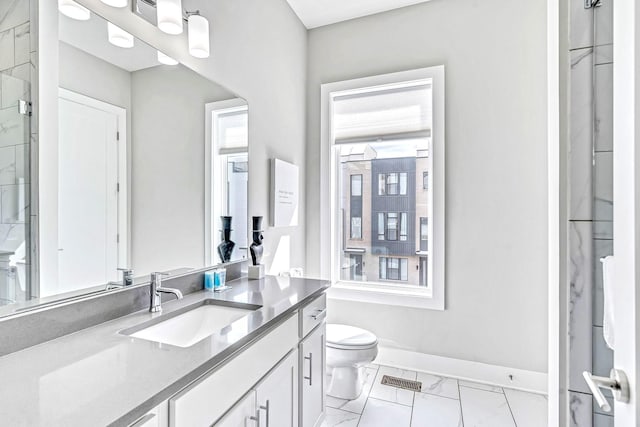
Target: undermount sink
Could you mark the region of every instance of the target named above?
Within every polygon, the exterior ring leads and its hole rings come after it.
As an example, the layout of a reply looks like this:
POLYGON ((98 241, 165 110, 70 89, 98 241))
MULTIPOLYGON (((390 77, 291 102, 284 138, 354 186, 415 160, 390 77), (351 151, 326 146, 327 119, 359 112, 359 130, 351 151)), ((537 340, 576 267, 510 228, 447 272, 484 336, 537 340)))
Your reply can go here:
POLYGON ((235 321, 248 315, 260 307, 255 305, 245 304, 221 305, 217 300, 205 300, 200 303, 185 308, 170 314, 166 320, 162 320, 162 316, 139 326, 120 332, 125 335, 146 340, 185 348, 189 347, 207 337, 231 324, 235 321))

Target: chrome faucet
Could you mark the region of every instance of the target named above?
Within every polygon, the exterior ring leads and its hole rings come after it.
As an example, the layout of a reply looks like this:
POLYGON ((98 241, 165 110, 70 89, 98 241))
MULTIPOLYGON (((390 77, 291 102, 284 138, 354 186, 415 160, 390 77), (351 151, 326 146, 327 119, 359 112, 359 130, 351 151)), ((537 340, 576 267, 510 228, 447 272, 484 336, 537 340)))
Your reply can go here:
POLYGON ((124 287, 130 286, 134 284, 133 274, 133 270, 132 269, 122 268, 118 268, 118 270, 122 272, 122 283, 124 287))
POLYGON ((130 286, 134 284, 133 275, 133 270, 125 268, 118 268, 117 270, 122 272, 122 282, 109 282, 106 286, 106 290, 111 290, 125 287, 130 286))
POLYGON ((166 276, 168 273, 155 272, 151 273, 150 294, 150 306, 149 311, 153 313, 160 312, 162 311, 161 300, 161 293, 170 293, 176 296, 177 299, 179 300, 183 298, 183 294, 180 290, 172 288, 165 288, 161 286, 162 276, 166 276))

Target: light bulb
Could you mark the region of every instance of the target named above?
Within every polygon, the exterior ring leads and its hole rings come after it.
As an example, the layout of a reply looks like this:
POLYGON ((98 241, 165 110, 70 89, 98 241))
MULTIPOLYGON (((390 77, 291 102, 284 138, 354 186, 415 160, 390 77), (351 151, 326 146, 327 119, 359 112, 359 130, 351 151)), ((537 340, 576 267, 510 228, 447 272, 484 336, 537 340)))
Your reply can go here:
POLYGON ((204 16, 193 14, 188 17, 188 39, 189 51, 191 55, 197 58, 207 58, 210 54, 210 45, 209 22, 204 16))
POLYGON ((182 0, 157 0, 157 23, 159 29, 165 33, 174 35, 183 33, 183 17, 182 0))
POLYGON ((109 42, 116 46, 123 48, 132 48, 134 45, 134 40, 133 36, 119 27, 115 25, 110 22, 107 22, 108 32, 108 38, 109 42))
POLYGON ((119 8, 126 7, 128 4, 128 0, 101 0, 103 3, 109 6, 119 8))
POLYGON ((160 51, 157 51, 157 58, 160 63, 167 65, 177 65, 179 62, 176 60, 167 55, 160 51))
POLYGON ((77 20, 85 21, 90 19, 91 15, 90 11, 88 9, 72 0, 58 0, 58 7, 60 12, 64 15, 70 18, 77 20))

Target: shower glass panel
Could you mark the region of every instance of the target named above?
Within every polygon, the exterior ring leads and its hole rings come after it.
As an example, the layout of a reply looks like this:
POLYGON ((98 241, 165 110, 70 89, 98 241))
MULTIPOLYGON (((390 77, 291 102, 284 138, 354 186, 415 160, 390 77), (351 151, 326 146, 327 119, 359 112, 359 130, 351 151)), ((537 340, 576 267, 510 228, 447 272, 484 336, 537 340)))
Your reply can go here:
POLYGON ((28 300, 33 297, 30 282, 30 213, 29 209, 30 191, 29 161, 30 157, 30 83, 6 74, 0 74, 0 306, 28 300))

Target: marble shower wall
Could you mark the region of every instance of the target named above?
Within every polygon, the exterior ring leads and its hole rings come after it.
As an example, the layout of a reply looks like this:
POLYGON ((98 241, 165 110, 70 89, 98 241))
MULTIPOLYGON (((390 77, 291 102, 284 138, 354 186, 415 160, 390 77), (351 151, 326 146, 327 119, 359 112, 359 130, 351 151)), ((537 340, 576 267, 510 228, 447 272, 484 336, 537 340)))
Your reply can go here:
MULTIPOLYGON (((19 100, 30 100, 34 102, 37 98, 37 38, 32 29, 32 22, 36 22, 37 8, 37 0, 0 0, 0 252, 11 253, 22 247, 25 251, 25 275, 22 281, 28 281, 31 268, 31 229, 35 218, 30 210, 31 188, 32 179, 30 166, 37 141, 36 127, 32 117, 21 115, 18 110, 19 100)), ((17 293, 12 289, 0 289, 0 293, 24 299, 26 288, 23 282, 17 293)), ((0 282, 5 288, 12 284, 4 281, 6 272, 0 270, 0 282)))
POLYGON ((569 378, 571 426, 602 427, 612 425, 613 417, 602 412, 594 401, 582 377, 582 371, 590 371, 597 375, 607 376, 613 364, 613 353, 604 343, 602 331, 603 299, 601 258, 612 253, 613 241, 612 152, 613 148, 612 111, 613 75, 612 48, 613 0, 601 0, 601 6, 589 9, 584 9, 584 0, 571 0, 569 59, 571 63, 570 90, 569 215, 570 282, 569 333, 569 378))

